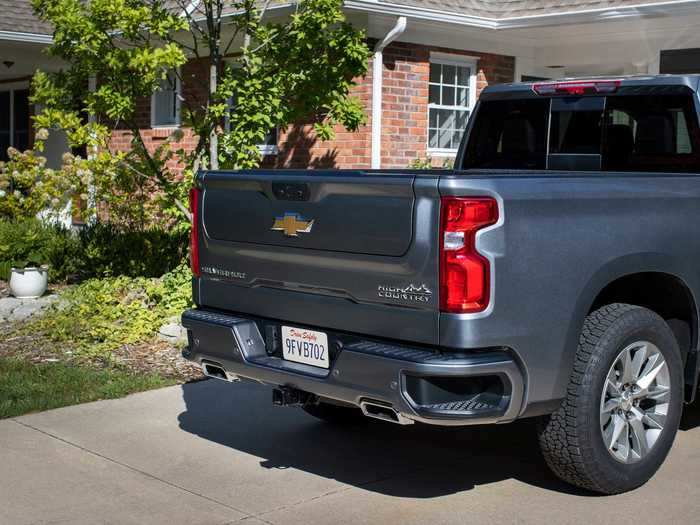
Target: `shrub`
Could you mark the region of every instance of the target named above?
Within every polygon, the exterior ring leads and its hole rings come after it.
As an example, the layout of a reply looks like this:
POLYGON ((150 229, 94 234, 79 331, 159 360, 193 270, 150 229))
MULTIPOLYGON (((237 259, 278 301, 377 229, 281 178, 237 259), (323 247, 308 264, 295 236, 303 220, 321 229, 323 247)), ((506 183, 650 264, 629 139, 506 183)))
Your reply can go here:
POLYGON ((171 317, 179 314, 191 304, 191 278, 189 267, 184 263, 160 278, 132 278, 124 276, 89 280, 63 293, 60 303, 52 306, 45 314, 30 323, 29 329, 42 331, 46 336, 68 348, 78 357, 99 358, 109 359, 110 352, 123 345, 146 341, 155 336, 158 329, 171 317))
POLYGON ((117 276, 142 277, 159 277, 173 270, 187 257, 187 232, 176 231, 172 232, 156 228, 143 231, 122 229, 112 225, 99 223, 85 227, 80 233, 57 226, 45 225, 35 218, 14 221, 0 220, 0 279, 8 280, 11 266, 23 266, 23 261, 36 258, 49 265, 49 277, 52 282, 77 281, 93 278, 117 276))
POLYGON ((440 167, 434 166, 434 162, 432 156, 428 156, 424 158, 417 157, 411 161, 408 166, 409 169, 425 170, 434 169, 452 169, 454 165, 454 159, 450 158, 444 158, 440 167))
POLYGON ((158 277, 174 269, 187 255, 188 237, 187 232, 176 231, 172 232, 157 228, 145 230, 136 230, 124 229, 108 224, 97 224, 85 228, 79 233, 80 260, 76 262, 76 272, 80 278, 115 276, 122 275, 134 277, 158 277))
MULTIPOLYGON (((49 216, 53 215, 58 216, 71 199, 71 195, 81 195, 81 184, 78 180, 61 171, 57 171, 46 167, 46 158, 31 150, 21 152, 13 148, 9 148, 7 153, 9 158, 7 162, 0 164, 0 217, 16 220, 26 218, 32 218, 41 212, 49 216)), ((46 130, 39 130, 37 134, 46 133, 46 130)))
POLYGON ((45 227, 37 220, 23 220, 15 222, 0 221, 0 278, 7 280, 12 267, 22 268, 32 266, 41 266, 47 264, 49 260, 47 249, 50 238, 52 234, 51 230, 45 227))

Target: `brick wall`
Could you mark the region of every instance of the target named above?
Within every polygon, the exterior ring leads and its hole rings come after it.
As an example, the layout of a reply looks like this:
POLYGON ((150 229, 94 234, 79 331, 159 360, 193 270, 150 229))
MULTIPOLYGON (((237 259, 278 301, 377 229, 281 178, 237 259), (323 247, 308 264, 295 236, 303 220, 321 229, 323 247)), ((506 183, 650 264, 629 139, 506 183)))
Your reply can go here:
MULTIPOLYGON (((428 86, 430 52, 439 52, 478 58, 477 67, 477 94, 489 84, 513 81, 516 60, 512 57, 471 51, 457 50, 406 43, 394 43, 384 51, 384 79, 381 159, 383 168, 404 168, 415 158, 425 158, 427 154, 428 86)), ((277 155, 267 157, 263 164, 268 167, 311 168, 346 168, 367 169, 371 165, 371 109, 372 63, 366 77, 360 79, 352 94, 362 101, 368 118, 365 126, 353 133, 337 127, 335 140, 324 142, 317 139, 310 125, 301 123, 280 132, 277 155)), ((206 102, 208 70, 206 63, 193 61, 182 67, 184 108, 186 104, 194 111, 206 102)), ((138 121, 142 128, 142 135, 149 149, 154 150, 172 133, 172 129, 150 129, 150 100, 142 100, 138 106, 138 121)), ((129 147, 130 133, 125 130, 116 130, 113 136, 111 148, 119 151, 129 147)), ((189 150, 195 147, 197 138, 186 128, 182 141, 175 145, 189 150)), ((443 158, 433 158, 434 165, 442 165, 443 158)), ((178 169, 174 161, 171 167, 178 169)))
MULTIPOLYGON (((405 43, 394 43, 384 51, 384 82, 382 128, 382 168, 404 168, 414 159, 427 157, 428 86, 431 51, 478 58, 477 65, 477 96, 489 84, 512 82, 514 77, 515 61, 513 57, 450 49, 405 43)), ((436 157, 433 160, 434 165, 442 165, 444 158, 436 157)))

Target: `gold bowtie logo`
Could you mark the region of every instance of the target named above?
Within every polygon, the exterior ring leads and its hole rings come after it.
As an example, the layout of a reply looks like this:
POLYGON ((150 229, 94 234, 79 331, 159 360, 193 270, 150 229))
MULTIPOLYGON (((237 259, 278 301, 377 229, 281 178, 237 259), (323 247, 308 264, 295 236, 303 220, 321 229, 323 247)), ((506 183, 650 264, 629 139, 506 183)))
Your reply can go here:
POLYGON ((285 236, 293 237, 297 237, 299 233, 309 233, 313 226, 314 220, 308 221, 304 219, 297 213, 285 213, 283 217, 276 217, 271 230, 276 231, 282 231, 285 236))

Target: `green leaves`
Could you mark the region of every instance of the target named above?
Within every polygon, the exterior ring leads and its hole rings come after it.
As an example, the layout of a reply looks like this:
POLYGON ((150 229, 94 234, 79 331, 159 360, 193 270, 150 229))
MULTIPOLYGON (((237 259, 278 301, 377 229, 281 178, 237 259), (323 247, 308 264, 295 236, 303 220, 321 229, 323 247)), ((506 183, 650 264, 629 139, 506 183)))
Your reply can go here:
POLYGON ((285 128, 291 124, 302 122, 312 122, 317 139, 326 140, 334 139, 336 125, 351 131, 356 130, 367 121, 361 101, 349 95, 356 79, 366 73, 369 54, 364 33, 346 23, 341 0, 304 0, 286 22, 281 24, 268 24, 248 23, 245 17, 235 18, 234 23, 252 36, 251 43, 238 60, 235 67, 224 72, 216 97, 220 100, 233 97, 236 103, 229 117, 230 131, 220 136, 220 160, 228 166, 240 168, 256 167, 261 159, 256 144, 260 144, 271 128, 285 128))
POLYGON ((69 140, 74 147, 84 146, 98 135, 104 143, 112 125, 134 118, 138 98, 151 96, 168 70, 181 66, 187 61, 182 47, 171 40, 173 33, 187 29, 187 22, 166 9, 164 0, 90 0, 34 0, 33 4, 38 15, 54 26, 54 41, 48 52, 64 60, 70 66, 60 73, 50 74, 39 72, 35 75, 33 83, 34 102, 42 104, 47 108, 41 118, 43 124, 52 123, 68 131, 69 140), (83 119, 79 118, 81 111, 95 116, 101 127, 93 126, 89 130, 83 119), (90 94, 88 87, 90 77, 98 80, 98 89, 90 94))
POLYGON ((171 317, 179 314, 191 304, 191 275, 188 265, 184 263, 161 278, 128 277, 124 276, 89 280, 63 293, 59 305, 51 308, 48 312, 29 325, 28 329, 41 331, 53 340, 69 346, 78 357, 109 357, 112 351, 125 344, 135 344, 149 340, 156 335, 158 329, 171 317))
POLYGON ((90 161, 93 182, 98 188, 98 199, 105 199, 117 214, 125 211, 128 223, 134 219, 130 203, 139 203, 142 210, 156 203, 167 218, 178 222, 180 230, 187 227, 186 214, 182 212, 187 187, 195 171, 212 165, 210 156, 212 136, 217 138, 220 167, 257 168, 262 158, 259 147, 271 129, 283 129, 298 123, 312 124, 316 139, 331 140, 339 126, 354 132, 366 122, 363 105, 350 95, 356 79, 366 74, 369 54, 365 34, 348 23, 342 10, 342 0, 301 0, 292 14, 281 22, 272 22, 258 10, 262 4, 253 0, 201 0, 190 13, 167 9, 165 0, 32 0, 38 15, 55 27, 54 40, 48 51, 68 65, 58 73, 37 72, 33 81, 33 102, 45 108, 35 119, 36 127, 64 129, 72 147, 109 155, 109 142, 114 129, 128 129, 131 139, 131 153, 90 161), (194 150, 185 151, 171 139, 153 149, 141 136, 139 108, 155 92, 169 71, 178 71, 187 94, 181 101, 182 122, 195 133, 194 150), (209 72, 213 66, 218 78, 216 91, 210 93, 209 72), (184 75, 187 61, 193 59, 197 74, 184 75), (193 88, 199 88, 206 96, 190 97, 193 88), (223 19, 222 8, 238 13, 223 19), (137 195, 128 202, 119 198, 137 195), (91 78, 97 89, 90 91, 91 78), (145 195, 157 195, 146 201, 145 195))
MULTIPOLYGON (((37 220, 26 220, 15 222, 0 222, 0 261, 7 263, 11 267, 17 268, 36 267, 48 264, 49 260, 47 252, 48 245, 52 233, 37 220)), ((0 276, 0 278, 7 278, 7 276, 0 276)))

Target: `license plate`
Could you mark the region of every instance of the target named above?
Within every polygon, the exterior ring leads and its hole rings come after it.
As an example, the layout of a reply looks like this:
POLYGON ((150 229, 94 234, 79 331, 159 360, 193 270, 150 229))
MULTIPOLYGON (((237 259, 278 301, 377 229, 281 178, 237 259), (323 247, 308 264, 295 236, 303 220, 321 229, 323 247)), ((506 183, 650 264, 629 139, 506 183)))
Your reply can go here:
POLYGON ((329 368, 328 339, 326 333, 292 327, 282 326, 283 357, 287 360, 328 369, 329 368))

